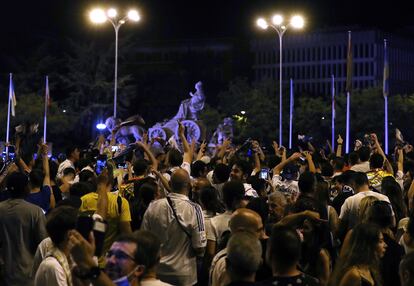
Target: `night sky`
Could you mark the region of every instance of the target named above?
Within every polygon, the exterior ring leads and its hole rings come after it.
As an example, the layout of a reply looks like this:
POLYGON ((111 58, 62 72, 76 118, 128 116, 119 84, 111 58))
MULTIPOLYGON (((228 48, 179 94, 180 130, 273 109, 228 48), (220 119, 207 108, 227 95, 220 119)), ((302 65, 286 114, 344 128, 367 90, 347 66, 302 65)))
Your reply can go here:
POLYGON ((162 0, 124 1, 50 0, 38 1, 2 1, 1 32, 1 51, 15 51, 23 46, 27 47, 36 40, 44 38, 79 37, 92 37, 96 34, 106 33, 112 35, 112 28, 108 25, 104 28, 93 27, 88 23, 87 10, 96 3, 109 6, 113 3, 119 8, 126 7, 137 7, 142 15, 142 22, 134 27, 122 27, 123 33, 132 30, 145 40, 229 37, 252 36, 255 32, 254 20, 260 15, 270 15, 275 11, 281 11, 287 14, 294 11, 303 13, 307 21, 307 29, 321 28, 334 25, 358 25, 384 28, 388 30, 398 29, 405 26, 413 26, 414 22, 409 5, 409 1, 372 1, 360 0, 356 1, 318 0, 303 1, 293 0, 286 1, 252 0, 218 0, 202 1, 162 0))
POLYGON ((258 16, 270 16, 278 10, 287 15, 297 12, 303 14, 306 19, 306 28, 304 32, 316 29, 339 25, 343 26, 356 25, 364 27, 377 27, 390 31, 398 31, 410 26, 414 32, 414 18, 411 14, 412 9, 408 6, 409 1, 396 0, 387 2, 359 0, 340 1, 332 0, 312 0, 308 1, 290 0, 277 1, 263 0, 219 0, 201 1, 173 0, 109 1, 65 0, 15 1, 2 2, 2 15, 0 19, 0 75, 7 75, 9 68, 6 59, 10 57, 23 59, 33 51, 44 41, 53 41, 58 49, 64 43, 63 39, 70 38, 80 42, 84 40, 101 40, 105 45, 114 38, 113 28, 107 23, 101 27, 92 26, 88 18, 88 11, 97 4, 108 7, 113 6, 119 9, 123 8, 136 7, 142 16, 142 21, 137 24, 126 24, 121 29, 120 35, 133 34, 134 38, 144 41, 204 38, 221 38, 250 39, 263 32, 257 29, 255 22, 258 16))

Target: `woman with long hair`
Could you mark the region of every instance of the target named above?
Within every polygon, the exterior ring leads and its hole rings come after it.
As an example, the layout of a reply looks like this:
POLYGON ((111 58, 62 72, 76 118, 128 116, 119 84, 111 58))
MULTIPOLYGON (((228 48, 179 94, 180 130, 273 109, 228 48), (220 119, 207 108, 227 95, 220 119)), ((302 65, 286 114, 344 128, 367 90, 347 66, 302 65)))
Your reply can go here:
POLYGON ((399 222, 403 217, 404 219, 407 215, 407 207, 404 201, 403 191, 402 191, 401 187, 396 180, 391 176, 387 176, 389 177, 384 177, 382 181, 381 186, 382 193, 386 195, 389 199, 391 203, 393 211, 394 211, 396 222, 399 222))
POLYGON ((364 223, 356 226, 353 230, 350 240, 349 250, 340 258, 331 277, 329 285, 336 286, 353 286, 357 285, 366 286, 375 286, 382 285, 379 276, 379 260, 384 254, 387 246, 384 241, 383 236, 379 227, 373 224, 364 223))

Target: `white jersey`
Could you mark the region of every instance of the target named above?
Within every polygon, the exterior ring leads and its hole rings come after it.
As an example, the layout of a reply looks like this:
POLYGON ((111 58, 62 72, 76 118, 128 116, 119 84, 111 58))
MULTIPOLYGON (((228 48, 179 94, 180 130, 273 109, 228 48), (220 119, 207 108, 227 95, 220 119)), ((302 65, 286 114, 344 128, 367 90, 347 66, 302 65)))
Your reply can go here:
POLYGON ((230 230, 229 225, 229 223, 232 213, 231 211, 227 211, 214 217, 210 219, 211 227, 211 232, 208 233, 208 235, 207 239, 213 241, 215 241, 218 245, 221 241, 221 239, 224 232, 230 230))
POLYGON ((382 201, 390 202, 388 197, 382 194, 372 191, 363 191, 365 192, 360 192, 352 196, 347 198, 341 208, 339 219, 348 221, 348 229, 353 228, 358 222, 358 216, 360 205, 360 201, 361 203, 362 199, 368 196, 373 196, 382 201))
POLYGON ((288 200, 296 201, 296 200, 300 193, 299 189, 298 182, 297 180, 282 180, 282 176, 281 176, 277 174, 273 176, 272 181, 272 185, 275 190, 278 190, 283 193, 288 200))
POLYGON ((190 201, 186 195, 175 193, 171 193, 167 195, 171 200, 177 215, 180 222, 178 223, 170 206, 166 198, 154 201, 149 206, 143 218, 142 229, 151 231, 161 240, 161 260, 156 272, 162 277, 180 277, 181 281, 186 281, 185 285, 194 285, 197 281, 197 275, 196 258, 193 253, 193 249, 202 248, 206 246, 206 240, 204 219, 201 207, 197 204, 190 201), (191 238, 185 233, 181 226, 183 226, 188 234, 190 234, 191 238))

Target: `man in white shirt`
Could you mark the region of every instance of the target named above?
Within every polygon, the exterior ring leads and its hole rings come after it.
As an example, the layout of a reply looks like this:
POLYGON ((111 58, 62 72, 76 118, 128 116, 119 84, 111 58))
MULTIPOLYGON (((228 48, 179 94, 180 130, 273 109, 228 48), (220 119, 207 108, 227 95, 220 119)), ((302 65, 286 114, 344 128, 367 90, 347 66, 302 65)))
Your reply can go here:
POLYGON ((223 192, 222 190, 224 185, 229 179, 230 174, 231 170, 228 166, 222 163, 216 165, 213 171, 211 171, 207 174, 207 178, 212 186, 217 190, 218 194, 219 200, 223 201, 223 192))
POLYGON ((379 193, 369 190, 369 182, 366 174, 361 172, 357 172, 354 176, 356 188, 356 194, 352 196, 347 198, 341 208, 341 211, 339 216, 340 222, 340 229, 344 230, 353 228, 358 222, 358 214, 361 200, 365 197, 369 196, 373 196, 382 201, 390 202, 388 197, 379 193))
MULTIPOLYGON (((233 234, 237 232, 247 232, 253 234, 257 239, 261 239, 265 238, 263 223, 261 217, 255 212, 249 209, 244 208, 240 208, 233 213, 229 222, 230 231, 233 234)), ((226 273, 226 267, 227 247, 219 252, 217 254, 213 259, 212 264, 210 270, 210 278, 209 285, 214 286, 222 286, 227 285, 230 281, 230 277, 226 273)))
POLYGON ((274 167, 273 172, 272 185, 274 189, 282 192, 285 196, 288 201, 292 202, 296 201, 296 200, 299 195, 299 188, 298 183, 299 169, 296 164, 296 161, 301 158, 301 153, 298 152, 291 155, 291 156, 274 167))
POLYGON ((69 258, 70 249, 68 235, 69 231, 76 228, 78 210, 69 206, 61 206, 53 210, 48 216, 48 220, 46 226, 46 228, 53 245, 46 254, 45 257, 38 267, 35 277, 35 286, 40 285, 62 286, 73 285, 71 269, 72 268, 71 261, 69 258))
POLYGON ((245 190, 245 196, 252 197, 258 197, 258 195, 251 185, 246 183, 247 178, 248 178, 252 171, 251 170, 250 164, 246 161, 242 160, 238 160, 237 162, 233 164, 230 175, 230 181, 236 181, 238 180, 242 182, 245 190))
POLYGON ((64 161, 59 165, 56 178, 59 179, 63 176, 63 171, 67 168, 72 168, 76 170, 75 168, 75 164, 80 158, 80 152, 78 148, 79 147, 74 146, 67 149, 66 153, 67 159, 64 161))
POLYGON ((187 195, 191 189, 191 183, 189 175, 187 171, 182 169, 177 169, 171 176, 170 184, 172 191, 167 197, 159 200, 153 201, 148 208, 144 216, 141 229, 153 232, 161 241, 161 249, 162 257, 157 272, 158 277, 162 280, 174 285, 193 285, 197 283, 197 275, 196 256, 203 255, 206 244, 206 240, 204 219, 201 207, 197 204, 190 201, 187 195))
POLYGON ((365 173, 369 171, 370 171, 370 167, 369 160, 371 152, 370 148, 366 146, 362 146, 358 151, 359 157, 359 163, 356 164, 351 167, 351 171, 352 170, 356 172, 361 172, 365 173))
POLYGON ((179 136, 182 143, 184 154, 182 154, 178 149, 174 148, 169 151, 167 155, 167 160, 170 167, 169 171, 163 174, 165 178, 169 181, 172 175, 176 170, 181 169, 187 171, 189 176, 191 173, 191 169, 192 157, 193 155, 187 140, 185 136, 185 129, 183 125, 179 121, 179 136))

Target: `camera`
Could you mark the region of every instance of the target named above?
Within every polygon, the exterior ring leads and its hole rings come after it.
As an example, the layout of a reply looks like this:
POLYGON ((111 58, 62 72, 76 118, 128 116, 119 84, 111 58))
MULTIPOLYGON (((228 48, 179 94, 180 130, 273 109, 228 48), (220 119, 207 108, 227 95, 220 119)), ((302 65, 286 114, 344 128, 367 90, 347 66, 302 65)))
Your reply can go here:
POLYGON ((97 159, 96 166, 95 170, 98 175, 102 173, 103 169, 106 167, 107 163, 107 156, 105 155, 99 155, 97 159))
POLYGON ((269 176, 269 168, 262 168, 259 174, 259 178, 262 179, 267 180, 269 176))
POLYGON ((123 163, 118 163, 117 166, 118 169, 127 169, 128 167, 127 163, 125 162, 123 163))
MULTIPOLYGON (((15 157, 15 147, 13 145, 9 145, 11 146, 8 146, 8 162, 9 161, 14 161, 15 157)), ((5 148, 1 155, 4 162, 6 162, 7 160, 7 156, 6 149, 7 147, 5 147, 5 148)))
POLYGON ((100 256, 103 248, 104 240, 105 235, 107 226, 105 222, 97 221, 99 220, 94 220, 92 216, 86 214, 82 214, 78 216, 76 227, 76 230, 87 240, 89 239, 89 235, 92 230, 95 240, 95 255, 100 256))

